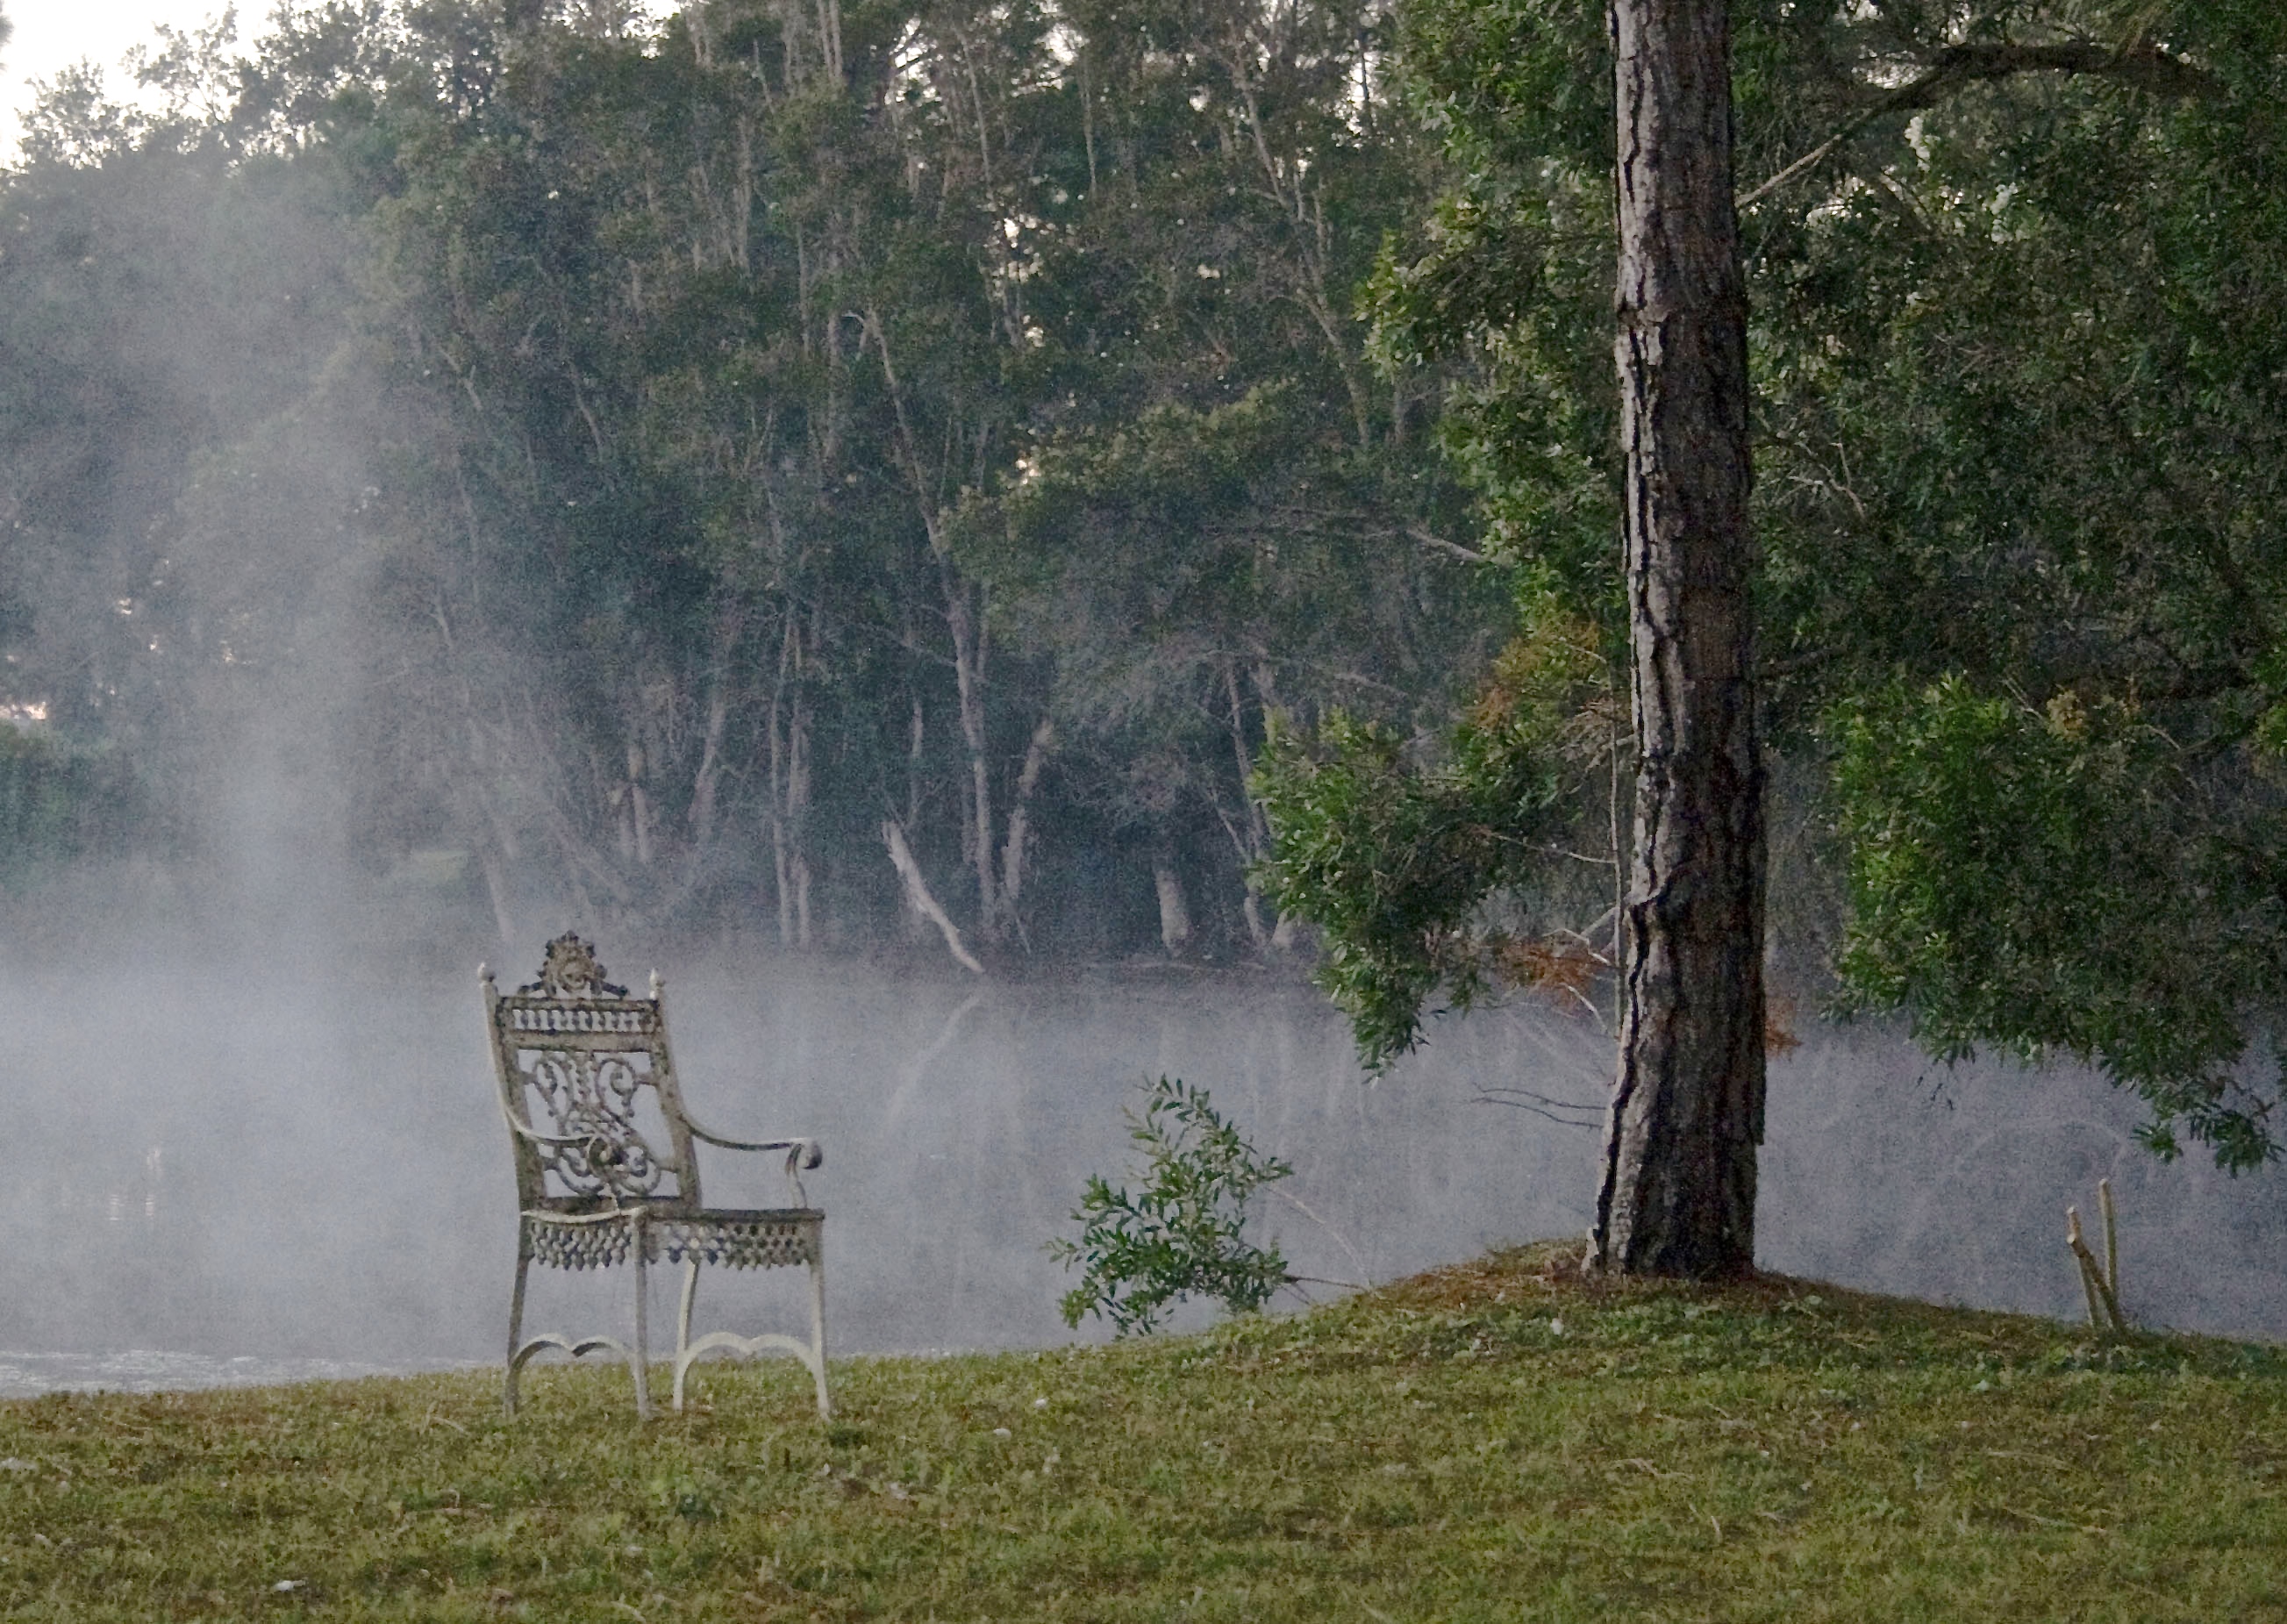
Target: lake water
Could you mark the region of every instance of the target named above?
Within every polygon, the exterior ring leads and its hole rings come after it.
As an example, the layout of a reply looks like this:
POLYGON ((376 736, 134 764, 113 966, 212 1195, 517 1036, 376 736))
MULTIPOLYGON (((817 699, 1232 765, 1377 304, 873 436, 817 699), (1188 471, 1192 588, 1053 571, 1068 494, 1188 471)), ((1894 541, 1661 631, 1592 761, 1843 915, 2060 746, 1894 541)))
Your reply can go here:
MULTIPOLYGON (((1260 1223, 1303 1275, 1376 1283, 1505 1241, 1586 1231, 1597 1136, 1485 1097, 1505 1088, 1596 1106, 1610 1074, 1610 1045, 1592 1021, 1530 1002, 1436 1026, 1427 1049, 1373 1085, 1361 1079, 1342 1025, 1314 991, 1260 975, 1119 969, 1020 984, 763 955, 663 965, 685 1097, 702 1121, 731 1135, 816 1134, 828 1158, 809 1189, 827 1212, 829 1319, 837 1352, 1038 1345, 1069 1338, 1056 1307, 1070 1279, 1047 1255, 1090 1172, 1119 1173, 1132 1156, 1120 1113, 1159 1074, 1204 1084, 1261 1149, 1293 1162, 1296 1176, 1262 1198, 1260 1223)), ((513 1248, 513 1198, 472 972, 320 969, 312 955, 247 976, 180 951, 84 973, 50 964, 0 977, 0 1097, 8 1100, 9 1148, 0 1176, 0 1396, 69 1386, 150 1388, 325 1377, 498 1359, 513 1248)), ((2115 1182, 2128 1305, 2149 1324, 2287 1338, 2287 1185, 2275 1169, 2233 1182, 2196 1160, 2162 1167, 2131 1141, 2135 1112, 2092 1077, 1974 1066, 1947 1073, 1883 1033, 1809 1028, 1773 1069, 1760 1225, 1765 1266, 1865 1287, 2066 1316, 2080 1303, 2061 1239, 2067 1202, 2092 1210, 2097 1177, 2115 1182)), ((535 1273, 532 1329, 623 1331, 625 1276, 535 1273)), ((745 1316, 801 1316, 799 1276, 706 1275, 700 1305, 745 1316)), ((781 1200, 774 1158, 707 1160, 708 1197, 723 1204, 781 1200)), ((669 1326, 669 1271, 661 1271, 653 1326, 669 1326)), ((648 964, 621 962, 613 972, 638 984, 648 964)))

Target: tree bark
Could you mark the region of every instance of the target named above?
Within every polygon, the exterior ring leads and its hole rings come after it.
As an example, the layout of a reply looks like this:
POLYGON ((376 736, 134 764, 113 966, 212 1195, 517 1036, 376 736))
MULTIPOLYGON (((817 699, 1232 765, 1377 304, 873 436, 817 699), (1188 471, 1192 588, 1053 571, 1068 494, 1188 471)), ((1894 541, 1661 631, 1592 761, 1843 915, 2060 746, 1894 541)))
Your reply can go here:
POLYGON ((1626 464, 1624 500, 1638 761, 1634 862, 1626 912, 1625 1012, 1595 1224, 1594 1262, 1617 1272, 1719 1278, 1752 1270, 1756 1175, 1765 1089, 1761 951, 1764 876, 1762 780, 1754 696, 1745 301, 1733 199, 1728 16, 1724 0, 1612 0, 1618 127, 1617 342, 1626 464))
POLYGON ((800 854, 799 802, 805 775, 802 763, 803 721, 802 717, 799 610, 789 603, 781 633, 778 669, 766 715, 766 742, 770 804, 769 822, 772 848, 777 923, 780 947, 797 947, 797 864, 807 874, 800 854))
POLYGON ((725 764, 724 746, 731 709, 736 649, 743 630, 744 616, 735 601, 718 611, 711 638, 708 708, 700 758, 693 775, 689 813, 692 875, 695 877, 710 860, 716 832, 718 789, 725 764))

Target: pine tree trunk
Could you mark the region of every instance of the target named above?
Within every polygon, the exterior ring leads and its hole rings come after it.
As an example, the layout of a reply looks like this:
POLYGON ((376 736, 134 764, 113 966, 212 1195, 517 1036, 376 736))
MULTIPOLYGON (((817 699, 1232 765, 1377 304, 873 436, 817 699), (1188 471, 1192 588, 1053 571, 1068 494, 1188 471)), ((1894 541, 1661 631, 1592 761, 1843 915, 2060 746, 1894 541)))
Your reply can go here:
POLYGON ((1753 689, 1745 312, 1732 190, 1728 16, 1724 0, 1612 0, 1618 108, 1617 344, 1626 460, 1625 512, 1638 759, 1634 857, 1626 910, 1626 1007, 1595 1236, 1595 1261, 1618 1272, 1713 1277, 1752 1270, 1756 1172, 1765 1089, 1761 967, 1764 857, 1762 783, 1753 689))

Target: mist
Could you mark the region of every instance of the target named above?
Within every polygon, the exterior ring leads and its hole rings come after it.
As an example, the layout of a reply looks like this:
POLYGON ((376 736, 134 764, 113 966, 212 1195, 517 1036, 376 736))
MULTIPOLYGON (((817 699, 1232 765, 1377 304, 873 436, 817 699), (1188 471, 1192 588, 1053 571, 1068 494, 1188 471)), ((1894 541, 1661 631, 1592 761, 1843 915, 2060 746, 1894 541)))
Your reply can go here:
MULTIPOLYGON (((1609 1044, 1592 1023, 1530 1000, 1436 1026, 1427 1048, 1376 1083, 1360 1076, 1344 1026, 1311 988, 1256 974, 1116 969, 996 983, 860 960, 834 962, 722 945, 658 951, 687 1100, 718 1131, 819 1136, 827 1161, 807 1184, 827 1215, 829 1328, 838 1353, 1043 1345, 1069 1338, 1055 1303, 1068 1280, 1041 1247, 1063 1233, 1088 1173, 1116 1174, 1130 1159, 1121 1113, 1151 1076, 1202 1083, 1261 1148, 1295 1165, 1256 1218, 1302 1276, 1373 1284, 1506 1242, 1586 1232, 1596 1135, 1483 1098, 1510 1085, 1594 1105, 1607 1081, 1609 1044)), ((0 1264, 0 1390, 190 1385, 498 1360, 514 1241, 513 1192, 473 970, 483 954, 506 981, 532 973, 463 923, 461 940, 408 945, 352 928, 291 932, 273 952, 161 925, 38 964, 11 962, 0 984, 14 1168, 0 1214, 15 1239, 0 1264)), ((2061 1242, 2064 1205, 2092 1207, 2098 1177, 2114 1181, 2128 1306, 2143 1324, 2268 1338, 2287 1335, 2287 1228, 2275 1171, 2231 1181, 2193 1160, 2164 1166, 2133 1141, 2133 1111, 2097 1077, 1979 1065, 1935 1069, 1893 1034, 1816 1026, 1773 1066, 1760 1224, 1764 1267, 1869 1289, 2070 1318, 2078 1290, 2061 1242)), ((537 1273, 531 1326, 621 1329, 627 1278, 537 1273)), ((796 1316, 796 1275, 705 1274, 701 1313, 796 1316)), ((781 1200, 775 1160, 717 1153, 701 1162, 716 1202, 781 1200)), ((639 982, 651 950, 605 936, 599 947, 613 973, 639 982)))

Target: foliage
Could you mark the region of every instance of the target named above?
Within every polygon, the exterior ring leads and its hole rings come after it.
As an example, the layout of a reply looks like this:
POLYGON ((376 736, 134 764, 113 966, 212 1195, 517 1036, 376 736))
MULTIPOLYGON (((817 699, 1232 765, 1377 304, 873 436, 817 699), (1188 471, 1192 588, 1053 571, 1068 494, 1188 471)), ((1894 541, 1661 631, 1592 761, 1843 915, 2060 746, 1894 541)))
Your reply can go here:
POLYGON ((608 6, 361 3, 283 7, 242 59, 217 31, 168 36, 136 68, 148 107, 117 99, 93 69, 59 81, 34 115, 27 165, 0 180, 0 536, 20 558, 4 620, 11 684, 122 749, 190 808, 215 794, 204 763, 165 757, 170 715, 228 693, 241 717, 276 715, 265 682, 296 695, 297 733, 337 746, 341 827, 308 833, 380 872, 416 846, 468 850, 504 931, 534 911, 648 915, 682 924, 773 910, 788 947, 894 934, 903 905, 881 831, 886 813, 979 947, 1125 951, 1162 870, 1190 886, 1212 952, 1272 950, 1244 871, 1263 843, 1246 784, 1270 709, 1411 717, 1499 641, 1499 605, 1446 552, 1417 542, 1455 518, 1454 482, 1420 459, 1424 391, 1374 376, 1353 298, 1381 240, 1420 206, 1421 143, 1378 113, 1379 36, 1356 0, 1283 8, 812 7, 704 0, 650 29, 608 6))
POLYGON ((2276 902, 2239 912, 2247 881, 2228 872, 2234 853, 2187 838, 2181 766, 2167 740, 2125 699, 2085 707, 2067 690, 2040 711, 2010 698, 1981 696, 1958 677, 1917 691, 1895 691, 1856 702, 1836 717, 1838 796, 1845 811, 1852 914, 1841 968, 1854 1008, 1905 1011, 1924 1044, 1949 1060, 1986 1043, 2033 1061, 2052 1050, 2098 1066, 2151 1105, 2146 1142, 2172 1155, 2178 1121, 2229 1168, 2246 1169, 2277 1151, 2266 1121, 2272 1096, 2243 1089, 2236 1073, 2246 1042, 2237 1014, 2269 989, 2283 944, 2276 902))
POLYGON ((1470 571, 1422 548, 1391 551, 1409 517, 1389 504, 1410 493, 1384 455, 1326 444, 1325 405, 1281 383, 1203 411, 1175 405, 1156 406, 1128 424, 1049 438, 993 513, 976 503, 968 553, 993 581, 1001 622, 1055 656, 1051 704, 1076 742, 1128 767, 1109 788, 1117 816, 1164 828, 1186 801, 1214 811, 1245 862, 1262 855, 1247 787, 1225 764, 1256 759, 1269 716, 1286 705, 1326 706, 1332 687, 1349 704, 1404 717, 1428 701, 1406 685, 1409 672, 1478 660, 1499 601, 1470 571))
POLYGON ((1333 713, 1310 740, 1275 727, 1255 783, 1278 838, 1260 872, 1267 893, 1281 910, 1310 919, 1322 933, 1318 978, 1349 1015, 1363 1060, 1382 1068, 1418 1042, 1426 1005, 1438 994, 1462 1010, 1488 993, 1512 939, 1485 922, 1486 892, 1545 875, 1583 764, 1593 767, 1611 746, 1610 710, 1593 709, 1582 693, 1600 675, 1599 651, 1547 609, 1534 635, 1521 636, 1501 654, 1469 715, 1452 729, 1442 764, 1418 765, 1393 730, 1333 713))
POLYGON ((1612 114, 1602 8, 1566 0, 1419 0, 1400 9, 1396 82, 1408 111, 1443 142, 1442 191, 1424 217, 1386 239, 1365 297, 1376 360, 1396 376, 1436 378, 1444 394, 1436 421, 1438 444, 1475 503, 1475 525, 1489 553, 1525 574, 1536 591, 1554 596, 1566 614, 1615 629, 1620 622, 1616 418, 1610 353, 1612 114))
POLYGON ((0 721, 0 886, 19 890, 75 862, 138 850, 158 852, 165 847, 165 822, 140 803, 139 787, 123 772, 116 757, 68 747, 46 732, 0 721))
POLYGON ((793 1361, 699 1366, 690 1410, 636 1429, 621 1368, 534 1369, 518 1419, 501 1421, 496 1369, 230 1392, 72 1395, 1 1404, 0 1534, 0 1611, 100 1623, 293 1612, 379 1620, 808 1617, 1310 1620, 1452 1618, 1547 1620, 2068 1619, 2149 1623, 2260 1618, 2278 1609, 2287 1374, 2277 1350, 2159 1335, 2097 1345, 2081 1327, 1855 1295, 1804 1282, 1637 1290, 1551 1277, 1555 1248, 1506 1253, 1295 1317, 1251 1317, 1198 1335, 1031 1352, 850 1359, 834 1371, 839 1422, 820 1428, 793 1361))
POLYGON ((1050 1255, 1082 1272, 1081 1280, 1060 1303, 1064 1318, 1073 1327, 1090 1315, 1110 1320, 1118 1335, 1151 1332, 1170 1307, 1196 1296, 1217 1300, 1236 1314, 1256 1311, 1289 1281, 1278 1248, 1259 1248, 1244 1238, 1248 1203, 1256 1190, 1291 1175, 1293 1168, 1281 1160, 1262 1157, 1210 1104, 1207 1090, 1163 1077, 1148 1089, 1141 1114, 1129 1110, 1130 1137, 1147 1153, 1139 1191, 1112 1187, 1101 1176, 1091 1176, 1073 1219, 1082 1226, 1079 1240, 1051 1242, 1050 1255))
POLYGON ((1790 231, 1771 296, 1802 336, 1766 345, 1788 484, 1772 494, 1770 588, 1784 655, 1805 662, 1779 697, 1858 718, 1839 734, 1834 817, 1846 839, 1871 844, 1847 857, 1856 914, 1841 964, 1846 994, 1864 1007, 1900 1009, 1941 1054, 1980 1042, 2023 1055, 2059 1052, 2093 1062, 2150 1104, 2149 1143, 2172 1154, 2179 1126, 2235 1170, 2275 1154, 2275 1085, 2239 1057, 2287 1002, 2281 961, 2276 780, 2259 736, 2276 586, 2287 564, 2287 485, 2280 481, 2283 255, 2275 181, 2281 134, 2269 111, 2287 33, 2230 7, 2180 9, 2169 27, 2216 75, 2198 95, 2169 95, 2094 78, 1998 85, 1933 109, 1883 166, 1910 215, 1861 192, 1790 231), (1840 341, 1813 345, 1813 315, 1840 341), (1855 288, 1825 279, 1863 265, 1855 288))
MULTIPOLYGON (((2089 1058, 2152 1103, 2156 1148, 2177 1122, 2237 1168, 2271 1153, 2264 1091, 2242 1092, 2246 1039, 2287 1011, 2287 973, 2271 943, 2282 874, 2275 807, 2278 583, 2285 578, 2287 275, 2279 180, 2287 19, 2260 4, 2092 5, 2019 0, 1956 32, 1952 14, 1921 7, 1734 6, 1736 108, 1757 397, 1756 502, 1768 733, 1808 800, 1778 860, 1798 864, 1840 844, 1860 916, 1837 967, 1859 1007, 1901 1010, 1941 1054, 1974 1044, 2089 1058), (1955 696, 2017 694, 2014 721, 1981 737, 1977 773, 1936 739, 1885 740, 1906 695, 1958 680, 1955 696), (2076 759, 2037 717, 2078 707, 2102 741, 2076 759), (2055 812, 2073 794, 2087 803, 2069 837, 2047 840, 2006 820, 2055 812), (2025 867, 1970 862, 1991 885, 1947 889, 1948 863, 2006 851, 2025 867), (1848 763, 1832 760, 1838 716, 1861 717, 1848 763), (1948 928, 1913 937, 1933 910, 1948 928)), ((1442 443, 1475 492, 1486 551, 1608 638, 1618 620, 1610 336, 1610 74, 1595 8, 1568 0, 1415 0, 1402 11, 1397 83, 1450 163, 1441 200, 1386 246, 1372 302, 1382 364, 1443 385, 1442 443)), ((1490 865, 1446 886, 1442 912, 1546 902, 1544 882, 1490 865)), ((1370 907, 1383 870, 1359 864, 1310 904, 1330 917, 1370 907)), ((1577 796, 1551 837, 1578 848, 1602 820, 1577 796)), ((1772 921, 1790 942, 1832 935, 1816 914, 1772 921)), ((1817 897, 1822 887, 1785 879, 1775 897, 1817 897)))

